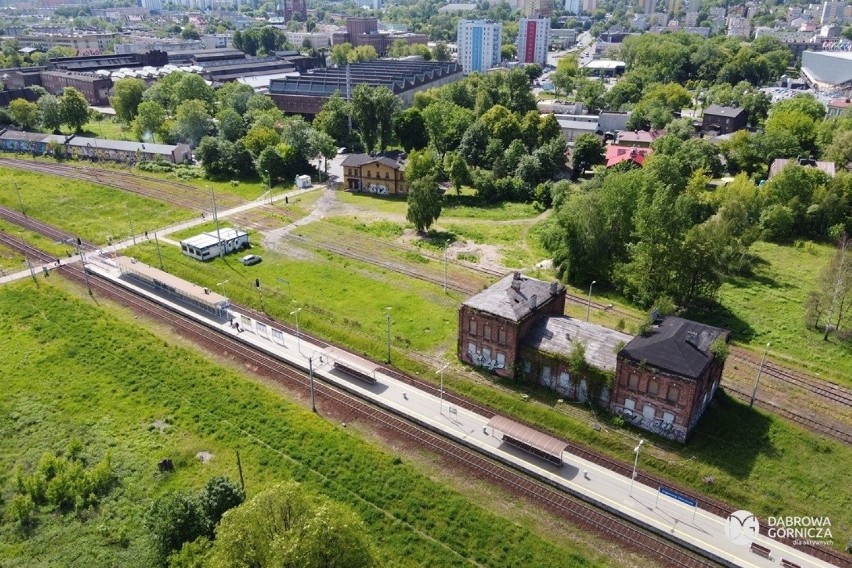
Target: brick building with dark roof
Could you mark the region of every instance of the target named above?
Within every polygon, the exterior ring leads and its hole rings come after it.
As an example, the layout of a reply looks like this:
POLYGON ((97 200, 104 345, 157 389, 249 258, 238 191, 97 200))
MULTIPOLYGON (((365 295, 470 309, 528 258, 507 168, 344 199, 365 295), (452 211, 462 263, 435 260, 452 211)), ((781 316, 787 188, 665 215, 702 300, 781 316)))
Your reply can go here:
POLYGON ((653 326, 647 334, 635 337, 618 352, 616 372, 610 408, 636 426, 681 442, 685 441, 706 409, 719 384, 725 361, 716 355, 714 346, 717 341, 728 343, 730 331, 669 315, 653 326))
POLYGON ((459 309, 458 355, 462 361, 491 370, 500 377, 515 377, 515 368, 522 339, 542 318, 564 315, 565 287, 555 282, 550 283, 524 276, 518 271, 503 278, 488 288, 465 301, 459 309))

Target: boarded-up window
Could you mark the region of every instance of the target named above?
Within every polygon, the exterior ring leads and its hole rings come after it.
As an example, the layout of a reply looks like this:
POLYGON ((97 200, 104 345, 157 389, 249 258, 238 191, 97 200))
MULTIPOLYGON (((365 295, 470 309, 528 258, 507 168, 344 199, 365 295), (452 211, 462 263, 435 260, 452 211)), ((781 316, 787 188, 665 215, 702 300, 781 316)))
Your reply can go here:
POLYGON ((636 373, 630 373, 628 380, 628 388, 634 390, 638 390, 639 380, 639 375, 636 373))
POLYGON ((498 332, 498 341, 501 345, 505 345, 506 343, 506 333, 505 329, 501 328, 498 332))
POLYGON ((649 381, 648 386, 648 394, 653 395, 657 395, 659 391, 659 382, 653 379, 649 381))
POLYGON ((497 365, 500 369, 505 367, 505 354, 501 352, 497 352, 496 357, 497 365))
POLYGON ((491 326, 488 324, 484 324, 483 329, 483 335, 485 339, 490 340, 491 340, 491 326))
POLYGON ((678 387, 673 386, 669 387, 667 400, 671 403, 676 403, 679 401, 680 391, 678 387))
POLYGON ((472 336, 477 334, 477 323, 475 319, 471 318, 469 322, 469 332, 472 336))

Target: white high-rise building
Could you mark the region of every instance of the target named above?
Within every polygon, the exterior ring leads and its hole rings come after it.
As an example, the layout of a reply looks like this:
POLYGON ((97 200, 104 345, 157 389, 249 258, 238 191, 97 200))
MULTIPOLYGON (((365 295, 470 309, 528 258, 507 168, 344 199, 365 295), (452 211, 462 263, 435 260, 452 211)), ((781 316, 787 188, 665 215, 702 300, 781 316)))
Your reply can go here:
POLYGON ((564 10, 567 14, 574 15, 579 15, 581 8, 581 4, 580 0, 565 0, 564 5, 564 10))
POLYGON ((143 8, 147 9, 151 12, 158 13, 162 12, 162 0, 141 0, 141 4, 143 8))
POLYGON ((843 22, 844 18, 844 11, 848 3, 844 2, 827 1, 823 3, 820 22, 824 25, 836 22, 843 22))
POLYGON ((517 47, 518 61, 521 63, 537 63, 543 67, 547 64, 547 52, 549 40, 550 22, 550 18, 539 18, 535 19, 527 18, 521 18, 519 25, 519 31, 517 39, 517 47))
POLYGON ((457 47, 458 54, 457 58, 463 69, 465 74, 475 72, 485 72, 501 62, 502 29, 502 23, 483 20, 460 20, 458 24, 457 47))

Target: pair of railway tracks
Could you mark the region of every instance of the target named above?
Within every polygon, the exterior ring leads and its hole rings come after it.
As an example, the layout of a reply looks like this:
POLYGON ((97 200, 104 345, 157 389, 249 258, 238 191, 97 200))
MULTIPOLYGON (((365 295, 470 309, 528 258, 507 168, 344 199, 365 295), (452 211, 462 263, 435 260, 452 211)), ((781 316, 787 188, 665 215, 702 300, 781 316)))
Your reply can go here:
MULTIPOLYGON (((317 395, 373 424, 379 424, 394 436, 415 447, 428 447, 451 463, 462 464, 466 469, 500 484, 513 493, 530 500, 556 514, 572 520, 608 538, 615 538, 637 551, 665 561, 669 566, 714 566, 714 562, 679 547, 655 534, 635 526, 621 518, 603 512, 579 499, 567 495, 493 461, 469 449, 459 445, 325 383, 318 383, 317 395)), ((185 336, 218 352, 224 352, 269 372, 269 377, 289 385, 308 389, 308 381, 304 374, 268 355, 257 352, 241 343, 167 309, 100 278, 91 278, 90 283, 99 294, 113 299, 160 321, 166 321, 185 336)), ((576 444, 569 444, 569 452, 625 475, 630 473, 629 465, 608 458, 576 444)), ((52 262, 52 257, 36 248, 0 233, 0 241, 42 262, 52 262)), ((445 391, 445 400, 485 415, 497 413, 491 409, 445 391)), ((849 559, 833 551, 817 547, 804 547, 806 552, 841 566, 849 559)), ((383 372, 436 395, 438 391, 433 385, 384 367, 383 372)), ((733 510, 726 505, 700 498, 701 508, 718 515, 728 515, 733 510)), ((60 273, 79 284, 85 284, 83 268, 67 265, 59 269, 60 273)), ((640 472, 638 480, 649 485, 671 484, 661 479, 640 472)), ((291 328, 251 310, 245 309, 253 317, 293 332, 291 328)), ((311 342, 323 347, 329 344, 308 337, 311 342)))
MULTIPOLYGON (((385 432, 394 439, 412 448, 427 449, 447 462, 475 475, 477 479, 494 482, 512 494, 528 500, 558 516, 607 538, 617 540, 630 549, 673 567, 694 568, 717 566, 717 563, 615 515, 603 511, 579 498, 571 496, 490 459, 469 448, 455 443, 398 415, 375 406, 343 390, 322 381, 314 381, 315 394, 321 407, 343 414, 385 432)), ((306 375, 272 356, 255 350, 239 341, 98 277, 93 277, 91 284, 97 295, 121 303, 136 312, 168 324, 180 335, 207 348, 251 366, 258 373, 274 380, 289 388, 307 392, 310 382, 306 375)), ((82 284, 82 268, 66 266, 59 269, 62 274, 82 284)))
MULTIPOLYGON (((0 165, 28 171, 55 175, 94 183, 149 197, 187 209, 205 213, 213 210, 209 192, 188 184, 135 174, 115 169, 103 169, 95 167, 81 167, 82 162, 72 165, 54 164, 37 161, 30 162, 23 159, 0 158, 0 165)), ((218 197, 218 206, 222 208, 236 207, 244 202, 233 196, 222 195, 218 197)))

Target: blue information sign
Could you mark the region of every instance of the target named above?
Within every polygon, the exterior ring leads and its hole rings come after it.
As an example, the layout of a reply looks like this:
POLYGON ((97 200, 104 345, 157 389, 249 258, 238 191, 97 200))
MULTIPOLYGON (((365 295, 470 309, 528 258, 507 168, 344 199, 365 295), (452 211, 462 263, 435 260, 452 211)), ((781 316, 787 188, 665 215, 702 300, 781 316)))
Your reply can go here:
POLYGON ((666 496, 667 496, 692 507, 697 507, 697 501, 689 496, 684 495, 664 486, 660 486, 659 492, 666 496))

